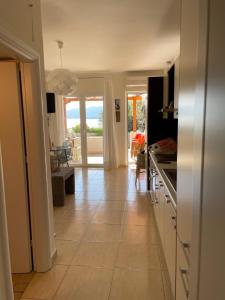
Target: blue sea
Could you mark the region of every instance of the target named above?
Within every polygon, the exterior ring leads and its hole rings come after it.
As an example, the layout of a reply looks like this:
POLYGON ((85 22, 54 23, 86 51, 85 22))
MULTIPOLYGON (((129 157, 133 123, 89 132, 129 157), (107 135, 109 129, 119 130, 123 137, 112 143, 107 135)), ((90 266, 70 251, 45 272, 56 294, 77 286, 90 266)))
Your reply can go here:
MULTIPOLYGON (((102 124, 100 124, 99 119, 87 119, 86 122, 87 122, 87 126, 91 127, 90 128, 94 127, 95 128, 101 128, 102 126, 102 124)), ((74 127, 79 124, 80 124, 80 119, 67 119, 67 128, 69 129, 74 127)))

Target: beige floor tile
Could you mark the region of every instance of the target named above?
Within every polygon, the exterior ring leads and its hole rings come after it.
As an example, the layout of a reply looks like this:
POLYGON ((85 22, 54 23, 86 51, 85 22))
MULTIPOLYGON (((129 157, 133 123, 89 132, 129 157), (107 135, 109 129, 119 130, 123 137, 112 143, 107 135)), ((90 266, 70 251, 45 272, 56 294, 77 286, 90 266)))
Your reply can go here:
POLYGON ((57 223, 55 227, 56 237, 57 239, 68 240, 78 241, 82 239, 87 229, 87 224, 70 222, 60 222, 62 223, 57 223))
POLYGON ((128 224, 135 225, 155 225, 155 222, 153 212, 149 211, 144 211, 138 210, 140 211, 126 211, 124 217, 124 222, 128 224))
POLYGON ((96 182, 92 180, 88 180, 90 181, 80 181, 80 182, 76 184, 75 190, 78 192, 83 192, 87 191, 96 192, 98 193, 99 192, 101 193, 102 192, 106 189, 107 185, 104 181, 105 180, 100 180, 96 182))
POLYGON ((103 200, 104 198, 105 193, 103 192, 96 192, 88 191, 84 191, 80 193, 77 199, 80 200, 88 200, 90 202, 98 202, 103 200))
POLYGON ((24 291, 32 279, 34 275, 33 271, 32 273, 16 274, 12 274, 13 288, 14 292, 24 292, 24 291))
POLYGON ((70 268, 65 277, 54 299, 55 300, 107 300, 109 295, 111 282, 112 278, 112 270, 108 269, 76 266, 70 268))
POLYGON ((123 208, 126 210, 139 212, 137 211, 148 211, 152 212, 153 210, 152 203, 151 205, 151 200, 147 198, 143 199, 138 199, 134 201, 129 201, 125 203, 125 207, 123 208))
POLYGON ((123 268, 128 268, 149 269, 155 269, 160 270, 161 266, 159 258, 158 250, 158 246, 151 244, 144 244, 138 243, 138 244, 123 242, 121 242, 119 248, 116 264, 116 267, 123 268))
POLYGON ((103 210, 98 210, 98 211, 94 217, 92 221, 92 223, 97 223, 114 224, 122 224, 123 222, 123 215, 124 215, 123 211, 104 210, 103 210))
POLYGON ((120 240, 121 236, 121 232, 122 226, 120 225, 100 224, 91 224, 85 236, 85 240, 87 241, 96 242, 112 242, 120 240))
MULTIPOLYGON (((126 188, 122 191, 107 191, 107 192, 104 196, 104 200, 109 201, 127 201, 130 196, 131 195, 128 195, 126 188)), ((135 197, 135 194, 132 196, 135 197)))
POLYGON ((117 253, 118 249, 118 243, 114 242, 115 243, 95 242, 87 242, 81 244, 72 262, 72 265, 88 266, 97 267, 104 267, 111 268, 114 266, 117 253))
POLYGON ((56 217, 55 215, 55 223, 62 223, 66 222, 66 223, 70 222, 83 223, 87 223, 91 221, 96 212, 96 208, 92 209, 74 210, 70 208, 66 210, 65 210, 60 214, 62 215, 58 214, 56 217))
POLYGON ((155 226, 148 226, 128 225, 124 225, 122 231, 122 240, 125 241, 133 243, 144 243, 157 244, 159 243, 157 231, 155 226))
POLYGON ((70 265, 75 254, 78 246, 78 244, 77 242, 62 240, 57 240, 57 239, 55 240, 57 252, 57 256, 55 261, 54 264, 70 265))
POLYGON ((99 203, 97 202, 87 201, 83 201, 79 200, 81 201, 75 201, 67 202, 69 203, 64 206, 67 210, 73 209, 71 210, 88 210, 97 208, 99 205, 99 203))
POLYGON ((149 196, 145 191, 145 174, 141 174, 140 178, 141 182, 140 186, 135 186, 135 170, 124 168, 108 171, 101 169, 76 169, 75 175, 76 189, 75 195, 66 195, 65 207, 55 208, 54 212, 55 218, 55 228, 59 254, 55 266, 69 268, 63 274, 61 283, 52 284, 54 280, 44 279, 46 290, 39 283, 34 285, 37 293, 30 294, 30 299, 41 299, 47 300, 54 294, 51 300, 110 300, 171 300, 164 297, 162 273, 162 264, 158 250, 158 235, 152 214, 153 210, 149 196), (51 286, 48 291, 46 286, 51 286), (109 298, 110 289, 111 293, 109 298))
POLYGON ((22 298, 22 294, 24 293, 16 292, 14 294, 14 300, 20 300, 22 298))
POLYGON ((128 189, 128 184, 124 183, 116 184, 110 184, 112 183, 108 184, 107 188, 107 192, 112 193, 120 193, 124 192, 125 189, 128 189))
POLYGON ((138 271, 140 270, 126 269, 115 269, 113 279, 109 300, 164 300, 164 295, 162 283, 162 279, 161 272, 157 270, 144 270, 138 271))
POLYGON ((23 295, 23 299, 39 299, 50 300, 56 292, 65 275, 66 271, 68 267, 60 265, 55 265, 51 270, 45 273, 36 273, 32 279, 26 290, 23 295))
POLYGON ((113 210, 117 210, 115 211, 120 210, 118 211, 123 210, 124 210, 125 206, 125 205, 124 201, 107 201, 100 203, 100 204, 97 210, 98 211, 99 211, 103 209, 107 210, 107 209, 112 211, 113 210))

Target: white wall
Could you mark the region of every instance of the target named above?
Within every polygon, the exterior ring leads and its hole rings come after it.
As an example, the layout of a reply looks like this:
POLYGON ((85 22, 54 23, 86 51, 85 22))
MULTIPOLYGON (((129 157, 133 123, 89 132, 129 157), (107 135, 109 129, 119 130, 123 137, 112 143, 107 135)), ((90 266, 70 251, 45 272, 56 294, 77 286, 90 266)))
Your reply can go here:
POLYGON ((0 1, 0 13, 1 17, 0 26, 2 26, 14 35, 32 48, 36 50, 41 54, 42 44, 42 36, 40 33, 41 28, 40 7, 40 0, 35 1, 19 0, 21 1, 11 0, 5 1, 0 1), (29 7, 29 3, 33 5, 33 7, 29 7), (33 32, 31 31, 33 26, 33 32))
POLYGON ((120 122, 116 122, 116 133, 118 152, 118 158, 119 166, 123 166, 126 165, 126 161, 127 143, 126 138, 127 140, 126 127, 126 100, 125 96, 126 80, 126 75, 125 71, 120 73, 113 73, 112 76, 114 95, 114 99, 120 99, 120 122))
MULTIPOLYGON (((115 73, 111 74, 113 83, 114 99, 118 97, 121 101, 121 121, 118 123, 116 123, 116 131, 117 139, 118 155, 119 165, 126 165, 126 122, 126 101, 125 97, 126 77, 126 72, 121 72, 119 73, 115 73)), ((104 96, 104 78, 88 78, 91 77, 104 77, 105 74, 84 74, 79 76, 78 86, 78 90, 74 96, 82 97, 87 96, 104 96)), ((57 112, 54 116, 54 114, 50 117, 51 139, 55 142, 57 139, 56 135, 57 135, 53 129, 57 127, 56 124, 57 120, 57 112)))
MULTIPOLYGON (((88 78, 88 75, 87 78, 83 77, 79 77, 78 85, 78 89, 75 96, 81 97, 100 96, 104 96, 104 80, 103 78, 88 78)), ((95 76, 97 77, 97 75, 95 76)))

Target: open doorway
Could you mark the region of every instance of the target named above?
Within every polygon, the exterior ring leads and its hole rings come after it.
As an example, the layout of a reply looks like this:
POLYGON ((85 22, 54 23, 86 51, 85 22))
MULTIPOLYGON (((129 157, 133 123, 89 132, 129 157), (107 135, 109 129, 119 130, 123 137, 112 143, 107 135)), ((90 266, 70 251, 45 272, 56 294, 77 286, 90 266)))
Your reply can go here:
POLYGON ((53 228, 50 216, 51 204, 48 200, 47 187, 47 171, 46 160, 45 137, 46 129, 43 116, 43 105, 44 101, 42 90, 40 63, 40 57, 23 43, 4 32, 0 37, 0 55, 1 59, 0 78, 1 109, 0 114, 0 135, 2 168, 0 204, 1 208, 1 220, 0 224, 1 242, 0 258, 0 267, 2 276, 0 281, 0 299, 13 299, 13 289, 14 285, 15 298, 21 295, 22 291, 31 279, 34 271, 43 272, 48 270, 51 266, 54 249, 51 243, 53 235, 53 228), (4 206, 4 219, 2 216, 4 206), (13 274, 13 287, 12 284, 12 272, 13 274))
POLYGON ((128 130, 128 164, 133 166, 136 162, 137 154, 145 148, 146 134, 146 113, 147 97, 147 93, 127 93, 127 118, 128 122, 127 126, 128 130))
POLYGON ((94 96, 92 97, 70 97, 64 98, 64 108, 65 128, 65 132, 66 140, 71 144, 72 150, 72 158, 71 165, 94 166, 103 166, 103 96, 94 96))

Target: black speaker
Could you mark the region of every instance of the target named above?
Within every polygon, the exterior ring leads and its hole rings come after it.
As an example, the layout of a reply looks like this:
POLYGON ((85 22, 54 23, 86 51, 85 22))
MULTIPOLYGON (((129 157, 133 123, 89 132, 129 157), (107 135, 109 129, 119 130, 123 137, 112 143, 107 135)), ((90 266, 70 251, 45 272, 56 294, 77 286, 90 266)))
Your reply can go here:
POLYGON ((55 113, 55 94, 53 93, 48 92, 47 94, 46 92, 47 106, 47 113, 55 113))

